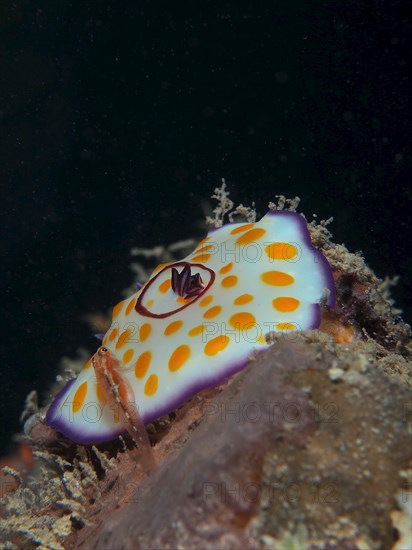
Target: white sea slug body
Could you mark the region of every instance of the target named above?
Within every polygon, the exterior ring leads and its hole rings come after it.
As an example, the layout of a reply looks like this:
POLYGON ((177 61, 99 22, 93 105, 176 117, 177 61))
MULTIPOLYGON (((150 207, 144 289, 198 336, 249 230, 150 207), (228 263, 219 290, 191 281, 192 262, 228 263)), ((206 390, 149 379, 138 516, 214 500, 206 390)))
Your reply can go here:
MULTIPOLYGON (((312 246, 305 219, 296 213, 284 211, 271 211, 258 222, 229 224, 209 232, 192 253, 177 263, 157 265, 148 281, 133 295, 114 307, 111 327, 104 336, 102 346, 120 366, 116 371, 118 387, 124 387, 124 399, 129 399, 132 393, 143 423, 147 423, 171 411, 203 388, 219 384, 245 366, 252 349, 263 350, 269 346, 264 335, 274 331, 304 330, 318 328, 320 321, 320 302, 325 288, 329 289, 328 305, 334 307, 335 290, 330 266, 324 256, 312 246)), ((110 440, 124 432, 126 427, 97 375, 90 359, 76 379, 70 381, 55 399, 47 413, 46 422, 76 442, 87 444, 110 440)))

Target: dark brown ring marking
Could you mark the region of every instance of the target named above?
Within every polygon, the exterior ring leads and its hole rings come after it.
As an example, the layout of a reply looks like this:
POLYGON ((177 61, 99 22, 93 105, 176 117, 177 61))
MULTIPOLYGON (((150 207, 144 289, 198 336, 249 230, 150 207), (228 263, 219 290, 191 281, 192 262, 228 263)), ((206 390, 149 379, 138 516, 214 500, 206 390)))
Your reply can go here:
POLYGON ((144 287, 136 303, 135 310, 143 316, 154 318, 166 318, 186 308, 199 299, 212 285, 215 279, 215 272, 211 269, 201 264, 186 262, 182 261, 166 266, 150 280, 148 282, 144 287), (209 272, 210 274, 210 280, 201 293, 192 299, 181 307, 169 312, 157 314, 149 311, 142 303, 146 292, 161 274, 166 270, 170 270, 173 266, 175 268, 180 266, 184 267, 188 265, 190 267, 198 267, 209 272))

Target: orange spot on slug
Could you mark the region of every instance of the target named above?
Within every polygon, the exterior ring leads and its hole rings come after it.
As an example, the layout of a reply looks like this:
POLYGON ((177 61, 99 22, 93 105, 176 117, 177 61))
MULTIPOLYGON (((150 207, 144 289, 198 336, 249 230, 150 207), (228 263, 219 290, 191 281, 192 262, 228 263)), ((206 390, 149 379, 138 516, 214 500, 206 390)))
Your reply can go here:
POLYGON ((158 288, 160 292, 165 293, 171 288, 171 279, 167 279, 161 283, 158 288))
POLYGON ((299 307, 300 303, 300 301, 292 297, 277 297, 279 298, 275 298, 272 302, 273 306, 277 311, 284 312, 291 312, 295 310, 299 307))
POLYGON ((82 370, 85 370, 91 367, 92 363, 92 358, 90 358, 84 366, 82 370))
POLYGON ((126 309, 125 314, 128 315, 133 311, 136 305, 137 299, 138 298, 133 298, 129 303, 126 309))
POLYGON ((182 327, 183 323, 181 320, 178 320, 171 323, 166 327, 164 331, 164 335, 170 335, 174 333, 180 329, 182 327))
POLYGON ((115 347, 117 350, 128 342, 131 336, 133 331, 132 328, 128 328, 120 335, 115 347))
POLYGON ((222 274, 224 274, 231 270, 233 266, 233 262, 231 262, 221 268, 219 271, 222 274))
POLYGON ((261 228, 254 228, 256 229, 252 229, 239 237, 236 241, 236 244, 241 245, 248 244, 254 242, 262 237, 266 232, 267 231, 261 228))
POLYGON ((256 323, 256 318, 251 313, 247 312, 240 312, 231 316, 229 320, 229 324, 233 327, 238 330, 242 330, 256 323))
POLYGON ((113 318, 117 317, 122 309, 125 302, 125 300, 122 301, 118 303, 118 304, 114 306, 112 316, 113 318))
POLYGON ((149 336, 152 330, 152 328, 150 324, 148 323, 144 323, 140 328, 139 334, 140 342, 144 342, 149 336))
POLYGON ((278 286, 286 286, 291 284, 294 282, 294 278, 290 275, 286 273, 278 271, 269 271, 262 274, 261 277, 262 281, 269 285, 278 286))
POLYGON ((74 413, 78 412, 82 407, 87 393, 87 382, 83 382, 79 387, 75 393, 75 394, 73 398, 72 408, 73 412, 74 413))
POLYGON ((234 305, 242 305, 248 303, 254 299, 255 298, 251 295, 246 293, 239 296, 233 301, 234 305))
POLYGON ((285 242, 279 242, 277 243, 272 243, 265 247, 265 251, 267 255, 270 259, 277 260, 290 260, 294 258, 298 255, 298 249, 293 244, 285 242))
POLYGON ((136 362, 135 367, 135 376, 138 378, 143 378, 145 375, 149 367, 151 361, 152 355, 150 351, 144 351, 139 357, 136 362))
POLYGON ((112 331, 109 337, 109 340, 112 341, 116 339, 118 335, 118 331, 119 332, 117 327, 115 327, 112 331))
POLYGON ((145 395, 150 396, 156 393, 156 392, 158 388, 158 379, 157 375, 153 374, 151 375, 150 375, 145 384, 144 391, 145 395))
POLYGON ((168 363, 168 367, 171 372, 174 372, 181 368, 185 362, 189 359, 191 352, 189 345, 181 345, 175 349, 170 358, 168 363))
POLYGON ((220 313, 222 310, 221 306, 213 306, 213 307, 209 309, 204 313, 203 317, 207 319, 210 319, 215 317, 220 314, 220 313))
POLYGON ((134 350, 132 349, 128 349, 123 355, 123 363, 127 363, 131 361, 133 357, 134 353, 134 350))
POLYGON ((250 224, 245 224, 239 227, 234 228, 230 233, 233 235, 246 231, 249 229, 250 229, 255 225, 252 223, 248 223, 250 224))
POLYGON ((221 286, 225 288, 229 288, 236 285, 238 281, 238 277, 233 275, 232 275, 225 277, 221 282, 221 286))
POLYGON ((222 351, 226 348, 230 341, 229 337, 225 335, 221 335, 216 337, 212 339, 205 345, 204 350, 205 354, 211 356, 215 355, 222 351))
POLYGON ((189 331, 188 334, 190 336, 196 336, 202 333, 205 327, 203 326, 205 325, 198 325, 189 331))
POLYGON ((204 307, 205 307, 211 303, 213 299, 213 296, 211 295, 209 295, 205 297, 199 302, 199 306, 204 307))

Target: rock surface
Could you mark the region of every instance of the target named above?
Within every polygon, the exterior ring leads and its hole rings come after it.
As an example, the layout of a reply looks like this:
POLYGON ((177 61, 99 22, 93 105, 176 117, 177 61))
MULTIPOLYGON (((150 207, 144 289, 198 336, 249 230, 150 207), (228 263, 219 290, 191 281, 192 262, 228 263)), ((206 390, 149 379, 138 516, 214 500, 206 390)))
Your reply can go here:
POLYGON ((360 356, 356 362, 348 351, 346 357, 338 358, 320 344, 299 340, 296 344, 280 340, 234 379, 220 395, 204 405, 203 420, 187 443, 173 454, 153 475, 138 486, 127 504, 116 511, 102 509, 101 523, 97 528, 83 529, 77 548, 244 548, 281 547, 290 539, 300 548, 319 547, 337 544, 352 548, 368 546, 389 548, 394 542, 389 512, 396 507, 395 494, 402 489, 402 478, 397 474, 406 468, 411 457, 407 391, 389 379, 364 357, 360 356), (330 372, 338 369, 343 373, 339 380, 330 372))
MULTIPOLYGON (((222 549, 375 549, 409 550, 411 546, 412 500, 412 377, 412 347, 410 327, 403 322, 390 297, 391 280, 379 281, 359 254, 350 254, 344 246, 333 244, 326 222, 308 224, 313 244, 324 252, 334 272, 338 303, 334 311, 323 309, 320 329, 311 333, 275 335, 274 344, 227 383, 201 392, 181 407, 147 427, 158 467, 150 477, 146 477, 139 463, 139 453, 127 438, 91 447, 74 444, 43 424, 43 412, 36 409, 31 398, 18 454, 2 463, 6 466, 0 476, 0 545, 10 549, 31 548, 98 550, 183 548, 222 549)), ((80 369, 85 360, 74 361, 80 369)), ((58 378, 62 384, 68 373, 58 378)))

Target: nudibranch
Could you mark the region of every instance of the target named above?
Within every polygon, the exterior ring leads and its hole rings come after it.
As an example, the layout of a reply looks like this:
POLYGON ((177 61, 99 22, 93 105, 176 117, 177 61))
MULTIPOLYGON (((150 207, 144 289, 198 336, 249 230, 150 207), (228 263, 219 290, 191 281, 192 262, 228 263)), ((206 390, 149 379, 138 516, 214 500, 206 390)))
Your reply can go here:
POLYGON ((145 424, 173 410, 202 389, 220 384, 245 366, 252 350, 265 350, 269 345, 265 336, 274 331, 288 332, 318 328, 320 323, 320 303, 328 288, 326 303, 333 308, 335 303, 335 290, 331 268, 322 253, 312 245, 305 219, 297 213, 286 211, 270 211, 257 223, 233 223, 210 231, 190 255, 180 261, 158 265, 147 282, 133 295, 117 304, 113 309, 112 322, 97 353, 85 364, 78 377, 68 382, 47 410, 46 423, 76 442, 86 444, 108 441, 133 428, 128 425, 134 406, 138 408, 139 418, 145 424), (100 367, 106 353, 112 361, 103 372, 100 367), (109 399, 110 387, 115 398, 109 399))

